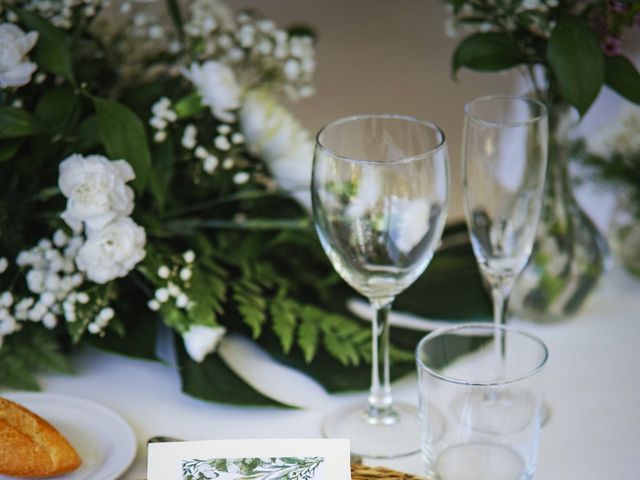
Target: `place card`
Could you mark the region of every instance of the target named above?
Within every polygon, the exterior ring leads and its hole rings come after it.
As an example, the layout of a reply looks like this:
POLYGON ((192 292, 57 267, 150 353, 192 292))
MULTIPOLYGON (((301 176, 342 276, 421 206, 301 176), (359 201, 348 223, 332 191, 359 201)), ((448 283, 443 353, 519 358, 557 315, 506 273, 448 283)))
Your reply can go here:
POLYGON ((350 446, 348 440, 332 439, 259 439, 243 440, 224 440, 160 443, 149 444, 148 459, 148 480, 237 480, 249 478, 253 480, 282 479, 317 480, 350 480, 350 446))

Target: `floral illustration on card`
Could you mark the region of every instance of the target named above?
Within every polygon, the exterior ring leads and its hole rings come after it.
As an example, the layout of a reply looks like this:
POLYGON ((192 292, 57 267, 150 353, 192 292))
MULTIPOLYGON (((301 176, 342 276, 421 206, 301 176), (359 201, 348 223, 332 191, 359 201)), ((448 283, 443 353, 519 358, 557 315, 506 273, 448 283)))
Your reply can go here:
POLYGON ((275 457, 263 458, 251 457, 249 458, 216 458, 204 460, 198 459, 182 460, 182 480, 210 480, 214 479, 221 480, 326 480, 324 465, 325 457, 275 457))

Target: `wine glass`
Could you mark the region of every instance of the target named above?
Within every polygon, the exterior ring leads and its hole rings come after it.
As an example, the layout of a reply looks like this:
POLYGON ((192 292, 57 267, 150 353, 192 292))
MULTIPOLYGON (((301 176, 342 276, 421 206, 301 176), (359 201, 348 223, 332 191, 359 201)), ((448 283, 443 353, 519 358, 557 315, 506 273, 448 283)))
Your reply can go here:
MULTIPOLYGON (((531 254, 541 209, 547 160, 548 137, 547 110, 542 103, 522 97, 508 96, 486 96, 466 103, 462 151, 464 207, 474 253, 482 274, 490 287, 494 312, 494 322, 497 327, 505 323, 509 295, 516 280, 528 261, 531 254)), ((502 342, 496 341, 496 353, 500 354, 502 342)), ((496 335, 501 331, 496 327, 496 335)))
POLYGON ((416 408, 392 402, 390 382, 388 315, 394 298, 418 278, 430 262, 443 231, 448 205, 448 160, 444 135, 436 125, 407 116, 393 115, 364 115, 340 119, 326 126, 318 133, 313 164, 312 195, 315 224, 322 246, 339 275, 358 292, 368 298, 374 312, 372 322, 372 378, 368 404, 349 407, 329 415, 322 424, 325 437, 350 438, 352 454, 372 458, 390 458, 416 453, 419 449, 419 427, 416 408))

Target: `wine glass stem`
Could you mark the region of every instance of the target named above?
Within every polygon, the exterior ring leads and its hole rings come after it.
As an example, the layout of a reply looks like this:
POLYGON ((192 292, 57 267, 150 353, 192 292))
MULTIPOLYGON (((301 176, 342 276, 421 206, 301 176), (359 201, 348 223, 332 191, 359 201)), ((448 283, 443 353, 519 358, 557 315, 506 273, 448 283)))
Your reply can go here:
POLYGON ((372 377, 369 398, 369 405, 367 413, 369 423, 394 423, 397 416, 392 407, 393 402, 391 393, 389 355, 389 324, 388 317, 393 299, 387 299, 383 301, 370 301, 373 310, 372 327, 372 377))

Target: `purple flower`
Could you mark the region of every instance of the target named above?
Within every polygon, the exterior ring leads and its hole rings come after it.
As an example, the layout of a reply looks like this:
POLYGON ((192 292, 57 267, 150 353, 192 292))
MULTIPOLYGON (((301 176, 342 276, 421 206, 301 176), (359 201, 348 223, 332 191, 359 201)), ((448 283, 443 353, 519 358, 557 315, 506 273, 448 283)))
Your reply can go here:
POLYGON ((635 15, 633 19, 633 28, 640 29, 640 12, 639 14, 635 15))
POLYGON ((621 50, 622 43, 620 38, 610 35, 608 35, 604 40, 602 45, 604 52, 607 56, 614 56, 619 54, 621 50))
POLYGON ((616 0, 610 0, 609 5, 612 11, 620 13, 624 13, 628 11, 630 6, 626 3, 622 1, 616 0))

